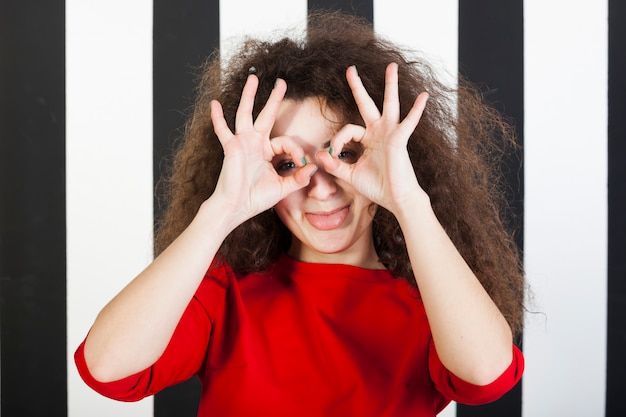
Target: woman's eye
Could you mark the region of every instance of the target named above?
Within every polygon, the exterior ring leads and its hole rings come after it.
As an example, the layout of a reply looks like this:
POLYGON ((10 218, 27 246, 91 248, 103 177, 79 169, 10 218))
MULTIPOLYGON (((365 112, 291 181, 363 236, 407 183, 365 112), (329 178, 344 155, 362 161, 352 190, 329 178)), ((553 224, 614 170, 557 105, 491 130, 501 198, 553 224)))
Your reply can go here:
POLYGON ((291 174, 292 170, 296 169, 297 168, 296 164, 292 161, 282 161, 275 165, 275 169, 278 174, 282 176, 286 176, 291 174))
POLYGON ((351 158, 354 158, 354 153, 350 151, 343 151, 339 153, 337 157, 339 159, 346 160, 348 163, 351 158))
POLYGON ((362 149, 362 145, 358 144, 354 144, 343 149, 336 157, 346 163, 352 164, 357 162, 363 151, 362 149))

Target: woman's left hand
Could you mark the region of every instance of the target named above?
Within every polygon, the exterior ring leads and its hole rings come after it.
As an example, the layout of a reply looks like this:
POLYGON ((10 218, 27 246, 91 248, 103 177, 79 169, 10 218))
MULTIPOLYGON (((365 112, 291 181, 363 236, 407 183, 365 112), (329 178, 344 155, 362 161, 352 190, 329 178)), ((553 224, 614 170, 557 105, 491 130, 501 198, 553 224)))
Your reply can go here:
POLYGON ((403 203, 416 195, 424 192, 419 185, 409 158, 407 147, 408 140, 418 124, 428 99, 428 94, 424 92, 419 94, 406 117, 400 122, 400 107, 398 93, 398 67, 396 63, 392 63, 387 66, 385 77, 385 89, 382 115, 366 90, 354 66, 347 68, 346 76, 361 115, 365 123, 365 127, 352 124, 345 125, 331 140, 331 149, 334 149, 334 157, 327 152, 320 152, 317 156, 327 172, 350 183, 361 193, 377 204, 393 212, 402 207, 403 203), (363 152, 355 163, 342 162, 342 148, 351 141, 363 144, 363 152))

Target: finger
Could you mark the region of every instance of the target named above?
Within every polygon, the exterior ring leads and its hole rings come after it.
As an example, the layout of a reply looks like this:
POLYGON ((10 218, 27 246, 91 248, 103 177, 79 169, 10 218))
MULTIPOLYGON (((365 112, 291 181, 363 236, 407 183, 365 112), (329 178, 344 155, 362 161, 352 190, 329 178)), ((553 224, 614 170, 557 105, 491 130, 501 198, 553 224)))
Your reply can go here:
POLYGON ((270 142, 274 155, 287 155, 289 159, 295 163, 298 168, 293 173, 293 175, 282 175, 279 171, 279 175, 284 178, 292 178, 294 182, 287 181, 286 183, 289 188, 289 193, 290 193, 309 184, 310 178, 318 169, 314 163, 308 163, 303 150, 291 137, 287 136, 274 137, 270 142))
POLYGON ((380 113, 376 105, 367 92, 363 84, 355 66, 350 66, 346 72, 346 77, 359 111, 366 125, 372 123, 380 118, 380 113))
POLYGON ((277 79, 274 87, 265 105, 254 123, 255 130, 262 133, 269 134, 274 124, 279 107, 283 100, 287 87, 287 85, 285 81, 281 79, 277 79))
POLYGON ((307 163, 302 147, 297 144, 291 137, 287 136, 278 136, 280 137, 275 137, 270 140, 270 143, 273 154, 271 157, 284 154, 289 156, 291 160, 295 162, 297 166, 305 166, 307 163))
POLYGON ((383 104, 383 112, 382 117, 393 122, 398 123, 400 116, 398 90, 398 65, 395 63, 391 63, 386 67, 385 80, 385 86, 383 104))
POLYGON ((307 164, 306 166, 298 169, 293 175, 280 178, 282 186, 282 192, 283 198, 296 191, 302 188, 307 186, 310 182, 312 177, 318 169, 315 164, 307 164))
POLYGON ((293 191, 306 186, 310 183, 311 177, 317 172, 318 168, 317 164, 310 163, 305 166, 298 169, 292 177, 291 177, 297 186, 293 191))
POLYGON ((236 113, 235 126, 235 133, 247 130, 252 129, 253 125, 253 121, 252 112, 253 110, 255 97, 258 85, 258 79, 255 74, 250 74, 248 77, 243 89, 239 105, 236 113))
MULTIPOLYGON (((315 156, 322 159, 324 168, 331 174, 348 181, 352 171, 352 166, 360 158, 362 151, 357 154, 349 155, 346 160, 338 158, 344 150, 344 146, 350 142, 362 142, 366 131, 364 127, 357 125, 348 124, 341 129, 331 138, 329 151, 321 151, 315 156)), ((357 153, 354 149, 348 152, 357 153)))
POLYGON ((427 92, 423 92, 418 95, 411 109, 403 121, 400 123, 399 128, 403 136, 407 138, 411 135, 419 123, 424 111, 426 105, 429 98, 429 94, 427 92))
POLYGON ((364 140, 366 130, 363 126, 351 124, 348 124, 344 126, 331 138, 329 152, 331 156, 335 156, 339 154, 343 149, 344 145, 352 141, 356 142, 360 142, 364 140))
POLYGON ((343 163, 338 159, 331 156, 329 152, 323 150, 317 152, 316 159, 325 171, 334 176, 345 181, 350 182, 352 172, 354 165, 343 163))
POLYGON ((212 100, 210 104, 211 115, 211 119, 213 124, 213 129, 223 146, 226 141, 230 139, 233 135, 224 118, 223 111, 221 104, 216 100, 212 100))

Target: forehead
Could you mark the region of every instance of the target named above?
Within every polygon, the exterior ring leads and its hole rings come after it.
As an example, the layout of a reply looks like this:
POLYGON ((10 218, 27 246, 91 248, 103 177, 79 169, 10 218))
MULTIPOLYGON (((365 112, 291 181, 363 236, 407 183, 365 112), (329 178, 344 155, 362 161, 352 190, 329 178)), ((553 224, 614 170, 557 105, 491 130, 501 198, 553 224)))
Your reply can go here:
POLYGON ((298 142, 305 142, 311 145, 325 147, 330 138, 337 132, 340 127, 339 119, 326 105, 324 101, 315 97, 299 100, 285 99, 281 104, 271 133, 271 137, 284 136, 291 136, 298 142))

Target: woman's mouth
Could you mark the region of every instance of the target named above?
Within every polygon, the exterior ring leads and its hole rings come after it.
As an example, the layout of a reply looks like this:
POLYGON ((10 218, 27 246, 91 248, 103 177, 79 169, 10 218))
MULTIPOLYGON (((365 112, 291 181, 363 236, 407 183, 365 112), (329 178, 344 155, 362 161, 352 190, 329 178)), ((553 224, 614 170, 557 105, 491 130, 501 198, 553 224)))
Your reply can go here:
POLYGON ((331 230, 341 226, 349 214, 349 206, 345 206, 328 212, 316 212, 304 213, 308 221, 315 229, 322 230, 331 230))

